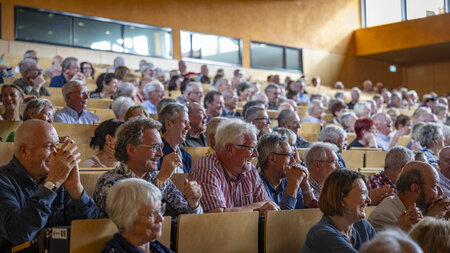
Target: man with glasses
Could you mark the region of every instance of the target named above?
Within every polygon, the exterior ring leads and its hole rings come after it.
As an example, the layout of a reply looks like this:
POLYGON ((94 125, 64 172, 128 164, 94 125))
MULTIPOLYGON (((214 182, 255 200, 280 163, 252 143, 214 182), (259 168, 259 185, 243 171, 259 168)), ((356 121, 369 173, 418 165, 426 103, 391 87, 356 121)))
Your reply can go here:
POLYGON ((258 132, 255 126, 238 119, 229 119, 219 124, 216 131, 214 153, 201 157, 195 164, 189 174, 188 179, 197 181, 201 186, 203 193, 203 197, 200 202, 205 212, 245 212, 257 210, 262 213, 268 210, 279 210, 278 205, 271 201, 265 189, 256 169, 251 162, 258 154, 256 147, 257 141, 256 136, 258 132))
POLYGON ((21 66, 21 70, 22 78, 16 79, 13 83, 21 88, 25 94, 29 95, 33 95, 39 98, 41 96, 52 96, 46 87, 44 78, 42 72, 42 70, 35 60, 28 58, 23 60, 18 64, 21 66))
POLYGON ((315 99, 311 100, 308 106, 308 117, 304 119, 303 118, 303 122, 308 122, 325 124, 327 123, 323 120, 322 121, 322 117, 324 113, 324 108, 322 102, 319 100, 318 100, 315 99))
POLYGON ((287 137, 283 136, 276 132, 261 136, 258 145, 258 163, 261 169, 259 174, 264 184, 266 190, 272 201, 279 205, 282 210, 299 209, 303 209, 309 207, 316 207, 317 203, 307 179, 308 175, 307 169, 299 164, 294 163, 295 150, 291 150, 287 137))
POLYGON ((258 139, 265 134, 269 133, 273 130, 270 127, 271 121, 265 109, 265 108, 258 106, 251 106, 246 112, 245 117, 245 121, 254 125, 255 125, 259 132, 258 131, 257 137, 258 139))
POLYGON ((295 146, 297 148, 307 148, 312 144, 306 140, 299 135, 298 134, 299 130, 301 127, 301 122, 299 117, 297 113, 291 109, 287 109, 280 112, 278 118, 278 126, 281 127, 287 128, 294 132, 297 136, 295 146))
POLYGON ((144 96, 146 96, 147 100, 141 104, 143 106, 148 109, 149 113, 152 114, 158 114, 157 111, 157 107, 159 103, 164 97, 165 94, 163 85, 158 81, 153 81, 146 84, 145 85, 143 89, 144 96))
POLYGON ((182 145, 184 147, 207 147, 207 138, 204 132, 206 129, 206 113, 204 108, 198 103, 194 102, 187 105, 188 111, 189 120, 190 128, 185 138, 186 139, 182 145))
POLYGON ((227 90, 223 92, 224 100, 224 106, 221 117, 240 118, 241 116, 242 115, 238 112, 236 110, 238 99, 238 98, 235 91, 233 90, 227 90))
POLYGON ((281 93, 279 86, 276 85, 271 83, 265 88, 265 92, 267 96, 269 103, 268 109, 271 110, 277 110, 279 106, 279 105, 278 101, 281 93))
POLYGON ((334 144, 319 142, 312 144, 310 148, 306 151, 305 156, 305 162, 310 174, 308 178, 309 183, 313 189, 314 194, 316 199, 319 199, 321 189, 324 182, 326 178, 331 172, 339 167, 339 160, 336 154, 338 148, 334 144))
POLYGON ((85 81, 85 77, 81 72, 81 70, 79 62, 77 58, 73 57, 66 57, 61 64, 62 72, 61 70, 61 75, 52 78, 50 83, 50 87, 63 87, 66 82, 70 81, 79 80, 84 82, 85 81))
POLYGON ((165 156, 158 172, 158 160, 163 156, 162 149, 162 141, 159 132, 161 125, 160 123, 151 119, 143 117, 139 117, 131 120, 120 126, 116 134, 115 157, 119 161, 119 165, 114 169, 102 175, 98 181, 94 194, 94 199, 100 211, 100 217, 104 218, 107 217, 106 209, 106 200, 109 189, 119 181, 126 178, 140 178, 152 183, 160 189, 162 194, 162 201, 166 203, 166 210, 165 215, 177 217, 180 214, 194 213, 198 214, 203 212, 199 202, 202 196, 202 192, 200 186, 194 181, 185 180, 184 185, 183 194, 179 191, 170 179, 176 167, 182 166, 181 158, 175 151, 165 156))
POLYGON ((186 87, 184 94, 187 104, 196 102, 197 103, 201 103, 203 99, 203 89, 201 84, 197 82, 190 82, 186 87))
POLYGON ((70 81, 65 84, 62 89, 62 94, 66 102, 66 106, 61 110, 56 113, 54 117, 54 122, 59 122, 77 124, 94 124, 94 122, 99 122, 98 116, 93 113, 86 110, 89 97, 89 93, 87 89, 86 84, 82 81, 77 80, 73 81, 70 81))
POLYGON ((376 134, 376 141, 378 146, 381 146, 382 149, 387 152, 392 148, 398 145, 398 142, 401 136, 404 135, 410 134, 411 129, 407 127, 398 130, 395 135, 391 137, 390 134, 392 131, 392 121, 388 114, 384 112, 374 114, 373 119, 376 124, 377 133, 376 134))

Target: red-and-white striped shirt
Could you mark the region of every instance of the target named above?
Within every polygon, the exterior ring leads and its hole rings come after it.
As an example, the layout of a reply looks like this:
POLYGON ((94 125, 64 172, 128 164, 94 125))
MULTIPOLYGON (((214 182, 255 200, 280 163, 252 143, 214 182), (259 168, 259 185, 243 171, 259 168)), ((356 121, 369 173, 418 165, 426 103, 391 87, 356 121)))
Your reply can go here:
POLYGON ((239 174, 237 178, 231 174, 224 168, 217 155, 217 153, 212 153, 199 159, 189 173, 188 179, 196 181, 201 185, 202 191, 202 197, 200 201, 203 208, 204 212, 218 208, 224 208, 243 207, 258 202, 270 199, 265 190, 262 181, 259 176, 256 169, 252 164, 252 170, 239 174))

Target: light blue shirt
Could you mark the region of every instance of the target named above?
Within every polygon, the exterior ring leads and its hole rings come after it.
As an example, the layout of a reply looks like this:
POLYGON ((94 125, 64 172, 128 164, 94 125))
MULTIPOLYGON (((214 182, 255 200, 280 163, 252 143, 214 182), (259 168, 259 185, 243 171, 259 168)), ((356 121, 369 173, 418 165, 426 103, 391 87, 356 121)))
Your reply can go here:
POLYGON ((144 101, 146 102, 141 103, 141 106, 143 106, 148 109, 150 115, 151 114, 158 114, 157 111, 157 107, 154 105, 148 100, 144 101))
POLYGON ((79 117, 77 112, 66 105, 64 108, 56 113, 54 117, 54 122, 70 123, 75 124, 94 124, 94 122, 98 122, 100 121, 97 115, 86 110, 83 110, 81 115, 79 117))
POLYGON ((391 149, 389 148, 392 140, 390 137, 385 135, 378 132, 376 135, 376 139, 377 145, 381 147, 384 151, 388 151, 391 149))

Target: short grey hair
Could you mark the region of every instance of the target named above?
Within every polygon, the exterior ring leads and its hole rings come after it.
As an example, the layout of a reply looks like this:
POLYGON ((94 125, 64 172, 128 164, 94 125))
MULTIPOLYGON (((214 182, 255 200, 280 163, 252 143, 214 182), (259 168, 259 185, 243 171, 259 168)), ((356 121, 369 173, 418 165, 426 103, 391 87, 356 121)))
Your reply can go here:
POLYGON ((209 147, 210 145, 211 147, 212 142, 211 144, 210 136, 212 133, 215 137, 216 130, 218 125, 222 122, 228 120, 228 118, 224 117, 214 117, 212 118, 211 118, 206 127, 205 131, 206 141, 209 147))
POLYGON ((406 234, 402 230, 390 228, 378 233, 373 239, 363 244, 358 253, 401 253, 406 252, 417 253, 421 253, 423 252, 419 245, 415 242, 406 234))
POLYGON ((379 112, 372 116, 372 118, 375 122, 377 125, 381 123, 381 119, 383 115, 384 116, 388 118, 390 118, 389 114, 385 112, 379 112))
POLYGON ((323 142, 328 141, 334 144, 337 144, 341 138, 345 138, 347 136, 346 135, 345 131, 341 128, 334 125, 327 125, 326 127, 321 130, 318 136, 318 141, 323 142))
POLYGON ((158 120, 161 124, 162 125, 161 130, 162 133, 165 133, 167 129, 166 128, 165 124, 166 120, 173 122, 180 116, 180 112, 183 112, 188 113, 188 110, 186 106, 178 103, 170 103, 168 104, 162 108, 158 115, 158 120))
POLYGON ((316 142, 312 144, 311 144, 310 148, 306 151, 304 155, 305 161, 307 168, 311 168, 314 161, 322 161, 327 159, 327 151, 332 152, 337 152, 338 150, 337 146, 333 144, 321 142, 316 142))
POLYGON ((54 112, 56 110, 55 109, 52 104, 48 99, 39 98, 35 98, 31 100, 26 104, 26 107, 23 114, 23 121, 25 121, 31 119, 30 114, 33 113, 37 114, 38 115, 47 107, 54 112))
POLYGON ((415 160, 415 156, 414 152, 404 147, 398 146, 400 147, 395 147, 389 150, 386 155, 385 161, 385 165, 384 170, 398 171, 400 170, 408 163, 415 160))
POLYGON ((341 117, 342 124, 343 123, 349 122, 351 117, 352 117, 356 119, 357 119, 357 117, 354 112, 346 112, 348 113, 344 113, 341 117))
POLYGON ((125 65, 125 62, 124 57, 120 56, 116 56, 118 57, 114 58, 113 63, 114 67, 120 66, 121 65, 125 65))
POLYGON ((313 109, 322 104, 320 100, 314 99, 313 100, 312 99, 308 105, 308 108, 307 109, 309 115, 313 109))
POLYGON ((116 97, 126 96, 128 97, 132 97, 133 94, 136 95, 137 90, 135 86, 132 84, 128 82, 122 82, 117 88, 116 93, 116 97))
POLYGON ((22 60, 19 64, 20 68, 20 72, 22 75, 23 76, 26 70, 27 72, 31 67, 32 64, 37 64, 37 63, 34 59, 28 58, 26 58, 22 60))
POLYGON ((161 201, 162 197, 161 191, 151 183, 139 178, 127 178, 120 181, 109 189, 106 200, 106 211, 109 217, 116 225, 120 233, 128 232, 132 230, 133 225, 138 217, 138 210, 144 205, 152 205, 159 201, 161 201))
POLYGON ((148 129, 154 129, 158 130, 161 128, 161 124, 159 122, 147 117, 137 117, 131 119, 119 127, 116 133, 115 156, 118 161, 126 163, 129 159, 126 147, 130 144, 137 146, 141 144, 144 131, 148 129))
POLYGON ((278 118, 278 125, 282 125, 281 124, 286 122, 290 117, 293 113, 296 113, 290 109, 284 109, 286 110, 282 110, 279 114, 277 120, 278 118))
POLYGON ((287 137, 289 142, 290 143, 294 143, 294 146, 297 138, 297 135, 291 130, 287 128, 281 127, 279 127, 275 129, 274 132, 277 132, 283 136, 287 137))
POLYGON ((164 88, 164 86, 158 81, 154 80, 146 84, 145 85, 143 89, 144 94, 147 99, 149 99, 148 93, 151 92, 155 91, 156 86, 160 86, 163 90, 164 88))
POLYGON ((411 138, 415 140, 419 140, 419 130, 426 124, 423 122, 418 122, 414 124, 412 128, 411 134, 411 138))
POLYGON ((83 81, 79 80, 75 80, 71 81, 66 82, 62 88, 62 94, 65 101, 67 103, 66 95, 72 91, 75 86, 85 86, 86 88, 86 84, 83 81))
POLYGON ((134 101, 129 97, 125 96, 120 96, 112 103, 111 108, 113 111, 117 119, 121 121, 124 121, 125 115, 127 111, 130 107, 135 105, 134 101))
POLYGON ((265 111, 265 109, 258 106, 251 106, 246 112, 245 117, 245 121, 247 122, 251 122, 251 121, 256 119, 259 111, 265 111))
POLYGON ((243 121, 239 119, 229 119, 219 124, 217 128, 215 137, 216 139, 216 143, 214 149, 218 152, 222 151, 225 147, 225 145, 229 143, 238 144, 242 144, 245 135, 254 135, 255 139, 259 131, 254 125, 243 121))
POLYGON ((438 104, 435 108, 435 113, 436 115, 442 111, 448 111, 448 106, 447 106, 443 104, 438 104))
MULTIPOLYGON (((154 64, 149 62, 145 62, 147 63, 142 64, 140 70, 141 73, 145 71, 146 71, 146 69, 150 68, 154 68, 154 64)), ((155 72, 156 74, 156 71, 155 72)))
POLYGON ((356 92, 360 94, 361 94, 361 90, 357 87, 353 87, 351 90, 351 93, 356 92))
POLYGON ((435 139, 440 137, 443 136, 443 132, 441 126, 435 123, 426 123, 419 131, 419 140, 420 144, 424 147, 428 147, 432 144, 435 139))
POLYGON ((363 116, 364 112, 366 108, 370 110, 369 111, 371 110, 371 106, 368 102, 364 101, 363 101, 356 103, 354 106, 354 112, 358 118, 362 116, 363 116))
POLYGON ((184 94, 188 95, 189 93, 193 91, 196 86, 203 90, 203 89, 202 85, 198 82, 189 82, 186 86, 185 92, 184 94))
POLYGON ((258 142, 257 148, 258 152, 258 163, 260 168, 264 170, 268 167, 268 157, 270 153, 275 152, 280 153, 281 151, 281 143, 285 143, 289 145, 287 137, 280 134, 281 133, 275 132, 271 132, 273 133, 266 134, 261 137, 260 138, 258 142))
POLYGON ((71 67, 72 63, 73 62, 78 61, 78 59, 74 57, 68 57, 66 58, 65 58, 61 64, 62 70, 63 71, 71 67))
POLYGON ((274 89, 280 89, 280 87, 278 85, 271 83, 264 89, 266 90, 264 90, 266 94, 269 92, 270 92, 274 89))

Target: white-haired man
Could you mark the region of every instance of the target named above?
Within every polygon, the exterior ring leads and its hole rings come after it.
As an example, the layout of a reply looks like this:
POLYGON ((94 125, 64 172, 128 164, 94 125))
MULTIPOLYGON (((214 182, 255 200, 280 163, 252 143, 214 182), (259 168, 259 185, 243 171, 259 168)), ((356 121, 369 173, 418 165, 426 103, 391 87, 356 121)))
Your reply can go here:
POLYGON ((158 81, 154 81, 150 82, 145 85, 143 90, 144 94, 147 98, 147 100, 141 104, 143 106, 147 108, 150 114, 157 114, 157 107, 159 103, 163 98, 165 94, 163 85, 158 81))
POLYGON ((89 97, 89 93, 87 89, 86 84, 82 81, 76 80, 65 83, 62 89, 62 94, 66 102, 66 106, 61 110, 56 113, 54 117, 54 122, 59 122, 77 124, 94 124, 94 122, 99 122, 98 116, 86 110, 87 104, 89 97))
POLYGON ((20 62, 21 68, 20 70, 23 78, 17 79, 12 83, 19 86, 23 90, 25 94, 29 95, 33 95, 37 97, 44 96, 52 96, 46 87, 45 81, 43 77, 42 70, 36 61, 32 59, 27 58, 20 62))
POLYGON ((298 134, 299 130, 301 127, 301 122, 299 117, 297 113, 292 110, 288 109, 287 109, 280 112, 278 118, 278 126, 281 127, 287 128, 294 132, 297 136, 295 144, 296 149, 297 148, 308 148, 311 144, 311 143, 307 141, 299 135, 298 134))
POLYGON ((203 194, 201 204, 205 212, 238 212, 259 210, 261 214, 268 210, 280 209, 276 204, 272 202, 266 192, 256 169, 250 161, 259 154, 256 149, 258 131, 255 126, 237 119, 230 119, 220 124, 217 129, 215 140, 215 153, 202 157, 196 162, 187 179, 196 181, 201 185, 203 194))
POLYGON ((357 87, 353 87, 351 91, 351 96, 352 100, 347 105, 349 110, 353 110, 356 103, 358 103, 360 99, 361 94, 361 90, 357 87))
POLYGON ((303 122, 308 122, 325 124, 327 123, 323 120, 322 121, 322 117, 324 113, 324 108, 322 103, 318 100, 311 100, 311 101, 308 106, 308 117, 303 120, 303 122))

